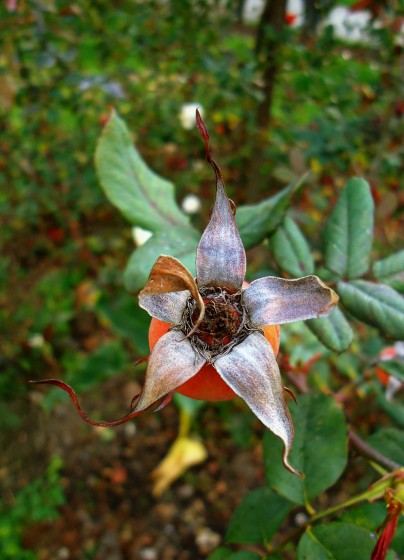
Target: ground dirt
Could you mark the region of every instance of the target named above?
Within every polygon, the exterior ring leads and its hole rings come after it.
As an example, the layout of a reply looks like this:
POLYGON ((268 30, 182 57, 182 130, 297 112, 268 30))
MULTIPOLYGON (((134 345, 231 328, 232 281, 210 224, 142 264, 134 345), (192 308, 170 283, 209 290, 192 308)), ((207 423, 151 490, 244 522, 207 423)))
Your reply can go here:
MULTIPOLYGON (((2 478, 9 495, 43 472, 54 453, 63 459, 62 479, 66 500, 57 522, 37 524, 26 529, 23 540, 24 546, 37 552, 39 560, 201 560, 222 543, 227 524, 236 506, 247 492, 264 484, 264 477, 259 439, 262 429, 258 422, 254 426, 257 438, 247 450, 239 448, 222 425, 216 405, 209 405, 201 411, 198 421, 198 432, 208 450, 208 458, 205 463, 190 470, 158 499, 152 496, 151 473, 165 455, 177 435, 178 411, 173 404, 158 413, 152 413, 114 429, 95 428, 85 425, 70 402, 59 404, 52 413, 44 415, 38 405, 42 390, 32 394, 24 414, 25 425, 13 439, 5 443, 8 458, 2 478)), ((111 414, 112 405, 131 402, 129 396, 137 387, 116 378, 98 387, 95 395, 86 395, 83 403, 93 416, 111 414)))

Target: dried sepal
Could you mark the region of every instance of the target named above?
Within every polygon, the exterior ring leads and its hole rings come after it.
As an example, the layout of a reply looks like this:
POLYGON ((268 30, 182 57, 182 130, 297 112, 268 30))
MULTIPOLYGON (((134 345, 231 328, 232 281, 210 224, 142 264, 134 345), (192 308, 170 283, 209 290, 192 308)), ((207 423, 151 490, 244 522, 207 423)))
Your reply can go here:
POLYGON ((259 326, 279 324, 328 316, 338 302, 339 297, 332 289, 327 286, 316 276, 311 275, 301 278, 288 280, 275 277, 265 277, 253 281, 247 289, 243 291, 243 299, 252 322, 259 326))
MULTIPOLYGON (((45 379, 43 380, 28 381, 32 384, 47 384, 55 386, 67 392, 74 404, 74 405, 82 419, 88 424, 99 427, 114 427, 122 424, 132 419, 141 415, 154 405, 161 406, 161 402, 156 402, 150 403, 150 406, 139 411, 133 410, 118 420, 110 422, 100 421, 95 421, 89 418, 88 416, 81 407, 77 395, 71 386, 57 379, 45 379)), ((136 395, 132 400, 138 399, 140 395, 136 395)))
POLYGON ((174 391, 172 391, 166 395, 159 405, 154 411, 154 412, 158 412, 164 408, 169 404, 170 404, 172 400, 174 395, 174 391))
POLYGON ((149 408, 151 405, 175 390, 186 381, 195 375, 202 367, 206 361, 203 357, 196 353, 188 339, 186 339, 182 333, 176 330, 173 330, 168 332, 158 340, 149 358, 145 381, 142 393, 134 411, 139 411, 149 408))
POLYGON ((196 113, 197 125, 205 142, 206 156, 216 175, 216 195, 209 222, 198 245, 196 259, 197 278, 199 287, 208 286, 224 288, 231 292, 237 292, 241 287, 244 279, 246 268, 246 257, 244 248, 239 234, 232 207, 225 190, 224 181, 219 167, 211 156, 208 131, 198 110, 196 113))
POLYGON ((285 386, 283 388, 284 392, 286 392, 294 401, 297 405, 297 400, 295 395, 291 389, 285 386))
POLYGON ((281 438, 284 444, 283 463, 289 471, 301 477, 301 475, 289 462, 288 457, 292 444, 294 431, 289 411, 286 405, 283 393, 284 389, 275 355, 271 346, 262 334, 258 332, 253 332, 242 342, 233 348, 229 354, 219 357, 215 362, 214 366, 223 379, 247 404, 258 418, 276 435, 281 438))
POLYGON ((148 296, 139 295, 139 306, 147 311, 151 316, 171 325, 176 325, 181 324, 183 312, 190 295, 189 289, 177 292, 172 292, 160 294, 155 294, 148 296))
MULTIPOLYGON (((149 276, 147 283, 139 295, 140 299, 158 294, 188 290, 191 294, 196 303, 199 310, 199 316, 194 322, 194 331, 202 321, 204 316, 205 308, 203 301, 195 281, 188 269, 176 258, 169 256, 161 255, 154 264, 149 276)), ((187 335, 190 336, 192 332, 187 335)))

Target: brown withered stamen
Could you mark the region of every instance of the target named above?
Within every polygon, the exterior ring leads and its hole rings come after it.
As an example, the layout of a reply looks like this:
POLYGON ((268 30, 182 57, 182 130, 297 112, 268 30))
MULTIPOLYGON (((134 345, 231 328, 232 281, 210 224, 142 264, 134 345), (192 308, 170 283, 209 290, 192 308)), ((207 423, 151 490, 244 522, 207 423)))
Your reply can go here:
MULTIPOLYGON (((250 324, 247 312, 242 302, 241 292, 232 294, 221 288, 203 287, 199 290, 205 305, 205 315, 203 320, 188 339, 196 351, 206 359, 208 363, 214 363, 216 358, 228 353, 232 348, 244 340, 253 331, 258 330, 250 324)), ((184 311, 182 323, 178 328, 187 336, 194 328, 194 323, 198 315, 198 311, 195 300, 190 296, 184 311)))

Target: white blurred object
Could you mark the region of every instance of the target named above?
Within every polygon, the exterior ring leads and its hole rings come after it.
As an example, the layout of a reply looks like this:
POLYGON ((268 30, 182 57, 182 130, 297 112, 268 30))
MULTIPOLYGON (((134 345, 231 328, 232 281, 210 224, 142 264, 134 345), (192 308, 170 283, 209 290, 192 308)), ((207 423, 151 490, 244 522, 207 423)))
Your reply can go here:
POLYGON ((394 344, 395 352, 396 350, 397 357, 404 358, 404 341, 398 341, 394 344))
POLYGON ((188 194, 190 195, 185 196, 182 202, 182 208, 185 213, 190 215, 195 214, 200 211, 201 207, 201 202, 200 198, 193 194, 188 194))
POLYGON ((257 22, 261 15, 263 10, 264 4, 263 0, 247 0, 244 2, 242 18, 244 22, 253 23, 257 22))
POLYGON ((304 13, 305 9, 303 0, 288 0, 286 8, 286 13, 294 16, 295 18, 294 22, 290 24, 289 23, 290 27, 298 27, 302 26, 304 18, 304 13))
POLYGON ((198 109, 202 116, 204 111, 202 106, 197 103, 186 103, 183 104, 179 113, 179 118, 184 129, 189 130, 193 129, 196 125, 196 109, 198 109))
POLYGON ((394 41, 395 45, 402 48, 403 46, 404 48, 404 22, 403 22, 400 27, 400 29, 398 33, 396 35, 394 41))
MULTIPOLYGON (((242 18, 244 22, 251 23, 256 23, 260 18, 262 14, 264 8, 265 0, 247 0, 244 2, 242 18)), ((296 18, 292 26, 293 27, 299 26, 302 24, 304 11, 304 5, 303 0, 288 0, 286 7, 286 14, 293 14, 296 18)))
POLYGON ((349 41, 356 42, 365 42, 369 41, 368 27, 372 17, 369 11, 364 10, 352 12, 348 9, 344 7, 335 7, 329 14, 322 24, 322 27, 328 25, 332 25, 336 37, 349 41))
POLYGON ((42 334, 40 333, 34 333, 28 340, 28 345, 32 348, 42 348, 45 346, 46 342, 42 334))
POLYGON ((387 401, 390 402, 392 401, 395 395, 395 394, 401 390, 403 386, 403 382, 399 379, 395 377, 390 375, 387 384, 385 395, 387 401))
POLYGON ((137 226, 136 226, 132 228, 132 236, 135 242, 135 243, 138 247, 144 244, 151 238, 153 234, 150 231, 137 226))
MULTIPOLYGON (((404 341, 397 341, 394 345, 386 348, 381 351, 379 355, 380 362, 387 361, 398 359, 400 362, 404 357, 404 341)), ((404 386, 404 382, 400 379, 391 374, 389 374, 388 380, 385 393, 386 399, 388 402, 392 401, 396 393, 398 393, 404 386)))
POLYGON ((307 523, 308 518, 307 514, 303 512, 300 512, 296 514, 294 520, 295 520, 295 524, 299 527, 301 527, 307 523))

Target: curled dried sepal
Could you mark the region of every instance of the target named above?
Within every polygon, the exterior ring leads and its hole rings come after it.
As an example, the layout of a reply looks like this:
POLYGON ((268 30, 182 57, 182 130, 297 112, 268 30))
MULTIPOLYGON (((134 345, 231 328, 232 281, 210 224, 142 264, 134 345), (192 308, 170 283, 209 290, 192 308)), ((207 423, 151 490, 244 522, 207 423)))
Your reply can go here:
POLYGON ((283 388, 286 393, 293 399, 296 404, 297 404, 297 400, 295 395, 291 389, 285 386, 283 388))
POLYGON ((174 395, 174 391, 171 391, 171 392, 167 394, 159 405, 154 411, 155 412, 159 412, 169 404, 170 404, 172 400, 174 395))
MULTIPOLYGON (((154 405, 161 406, 162 402, 152 403, 149 407, 139 411, 133 410, 123 417, 116 421, 109 422, 99 421, 95 421, 89 418, 85 412, 84 412, 79 403, 78 398, 74 390, 67 384, 59 380, 53 379, 47 379, 43 380, 28 381, 32 384, 49 384, 58 387, 68 393, 82 419, 90 425, 101 427, 114 427, 124 423, 144 413, 154 405)), ((140 397, 139 394, 132 399, 132 402, 140 397)))
POLYGON ((188 269, 176 258, 169 256, 161 255, 156 261, 150 273, 147 283, 139 295, 139 299, 155 295, 188 290, 191 294, 196 303, 199 310, 199 316, 194 322, 194 327, 188 335, 189 336, 193 333, 204 318, 205 308, 203 301, 195 281, 188 269))
POLYGON ((205 142, 206 156, 216 175, 216 195, 209 222, 202 236, 197 249, 196 262, 197 279, 199 287, 210 286, 224 288, 231 292, 236 292, 241 289, 246 270, 246 257, 244 248, 239 234, 232 207, 225 190, 224 181, 219 167, 211 156, 208 131, 198 110, 196 114, 197 125, 205 142))

